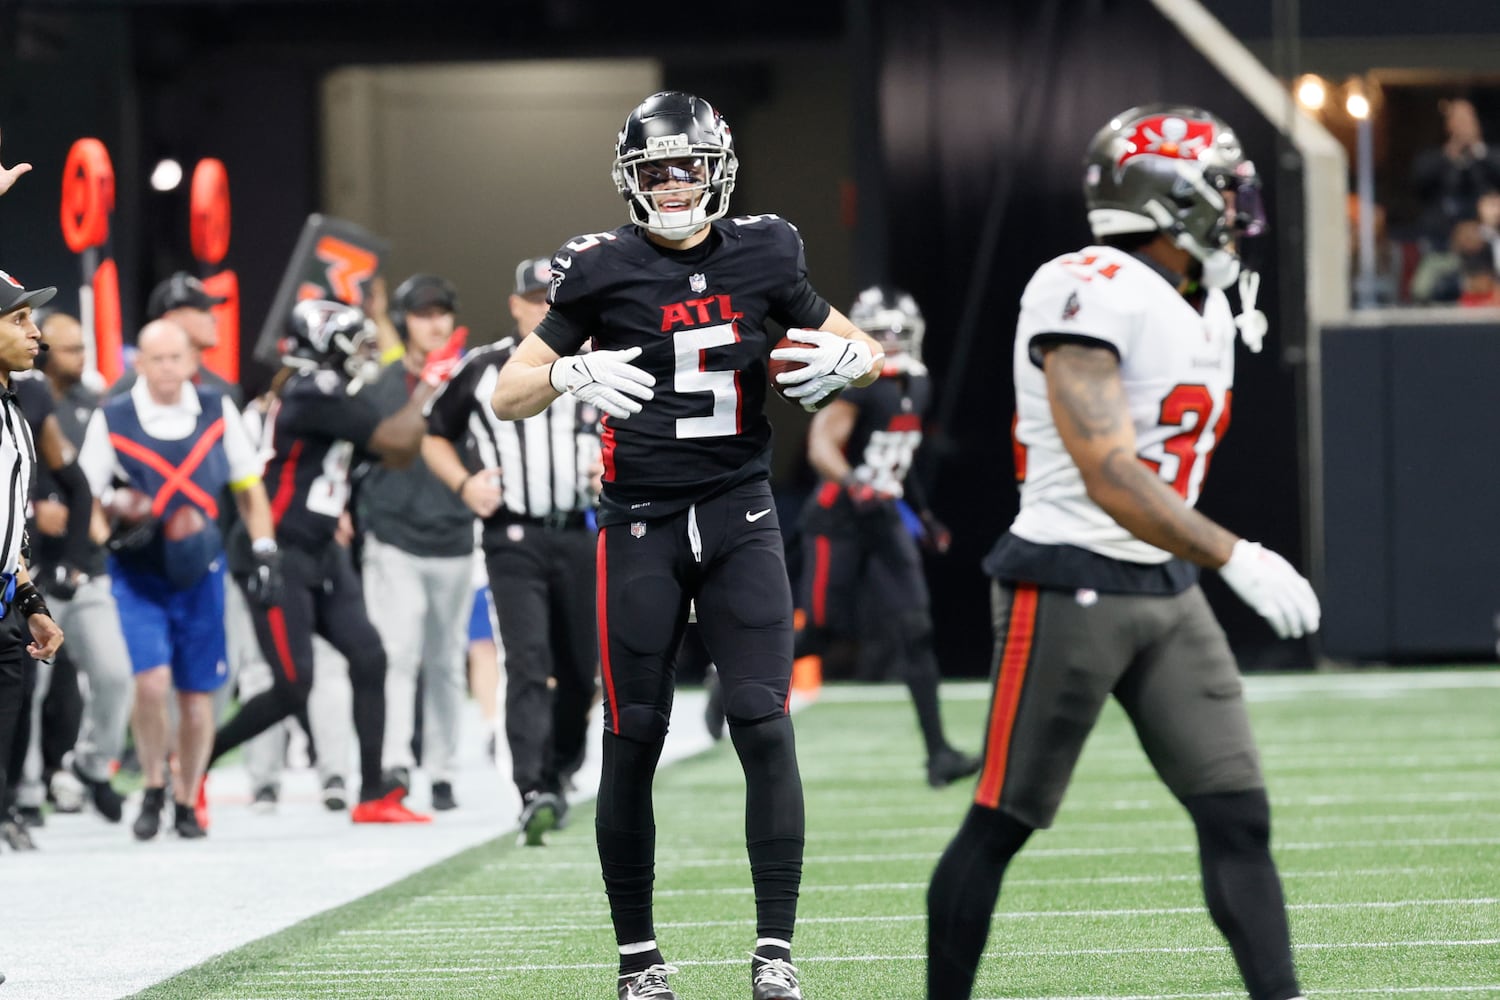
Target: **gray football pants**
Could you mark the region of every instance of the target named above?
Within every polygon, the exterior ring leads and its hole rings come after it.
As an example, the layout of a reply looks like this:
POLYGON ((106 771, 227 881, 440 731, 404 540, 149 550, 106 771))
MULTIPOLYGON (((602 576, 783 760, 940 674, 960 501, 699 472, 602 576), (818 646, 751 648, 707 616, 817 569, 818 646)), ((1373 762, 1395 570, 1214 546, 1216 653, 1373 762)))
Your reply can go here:
MULTIPOLYGON (((133 699, 132 669, 108 575, 102 575, 83 582, 72 599, 51 598, 48 605, 54 619, 66 634, 70 657, 89 682, 82 726, 73 756, 78 767, 89 779, 108 780, 124 746, 133 699)), ((52 679, 52 663, 37 660, 37 681, 32 703, 30 739, 16 800, 23 806, 40 806, 45 799, 41 745, 41 709, 52 679)))
POLYGON ((423 677, 423 764, 432 781, 450 781, 458 746, 461 712, 467 685, 466 663, 467 627, 473 603, 471 554, 454 557, 417 556, 385 543, 372 535, 366 537, 363 553, 363 587, 370 618, 379 633, 387 655, 385 730, 382 761, 387 768, 414 766, 412 747, 418 670, 423 677))

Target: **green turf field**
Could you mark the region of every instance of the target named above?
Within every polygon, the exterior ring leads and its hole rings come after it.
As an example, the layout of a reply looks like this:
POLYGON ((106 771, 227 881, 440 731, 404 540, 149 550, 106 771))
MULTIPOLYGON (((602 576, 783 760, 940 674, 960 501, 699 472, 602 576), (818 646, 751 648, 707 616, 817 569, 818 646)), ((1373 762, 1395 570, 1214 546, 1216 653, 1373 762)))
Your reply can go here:
MULTIPOLYGON (((1491 674, 1253 677, 1251 705, 1275 807, 1275 848, 1285 883, 1299 965, 1310 996, 1500 997, 1500 689, 1491 674), (1489 680, 1488 686, 1425 686, 1442 678, 1489 680)), ((491 997, 512 1000, 602 1000, 613 997, 613 944, 586 805, 547 848, 524 850, 503 837, 364 899, 238 950, 139 995, 152 998, 491 997)), ((1244 995, 1227 951, 1201 907, 1191 827, 1174 801, 1156 783, 1122 714, 1112 707, 1095 733, 1055 829, 1037 836, 1010 869, 975 997, 1231 997, 1244 995)), ((966 808, 969 787, 934 792, 922 785, 915 722, 899 688, 833 688, 796 719, 810 824, 806 871, 795 954, 808 1000, 893 1000, 924 997, 925 887, 933 863, 966 808)), ((754 915, 742 837, 742 782, 732 750, 725 745, 658 776, 658 936, 682 1000, 746 1000, 754 915)), ((982 685, 945 688, 949 730, 976 746, 986 705, 982 685)))

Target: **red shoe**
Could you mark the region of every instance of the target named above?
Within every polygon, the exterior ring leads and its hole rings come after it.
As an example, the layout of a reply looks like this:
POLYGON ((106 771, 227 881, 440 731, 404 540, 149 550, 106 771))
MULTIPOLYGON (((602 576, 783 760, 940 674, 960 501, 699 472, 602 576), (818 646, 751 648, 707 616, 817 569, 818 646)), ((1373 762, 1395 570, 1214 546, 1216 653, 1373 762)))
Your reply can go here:
POLYGON ((200 827, 206 832, 210 825, 210 818, 206 794, 206 784, 207 776, 205 772, 199 783, 194 808, 195 817, 200 827))
POLYGON ((405 793, 404 789, 397 788, 380 798, 358 803, 351 812, 351 818, 354 823, 430 823, 433 817, 411 811, 401 801, 405 793))

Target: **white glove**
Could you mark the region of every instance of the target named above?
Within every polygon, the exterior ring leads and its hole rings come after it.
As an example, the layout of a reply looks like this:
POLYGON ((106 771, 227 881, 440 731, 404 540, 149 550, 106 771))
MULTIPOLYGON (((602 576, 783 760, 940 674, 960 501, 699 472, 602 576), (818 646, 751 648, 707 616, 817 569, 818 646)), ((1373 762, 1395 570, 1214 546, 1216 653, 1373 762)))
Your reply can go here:
POLYGON ((1238 281, 1241 304, 1241 312, 1234 319, 1242 340, 1252 353, 1260 353, 1269 325, 1267 317, 1256 306, 1260 284, 1260 275, 1253 270, 1241 269, 1238 281))
POLYGON ((1282 556, 1256 543, 1241 538, 1233 547, 1230 559, 1219 571, 1222 578, 1242 600, 1265 619, 1280 638, 1297 638, 1318 631, 1321 613, 1319 601, 1310 584, 1282 556))
POLYGON ((795 341, 815 346, 804 348, 779 348, 771 352, 771 359, 804 362, 804 367, 777 375, 777 384, 794 386, 783 394, 798 401, 808 412, 816 410, 820 402, 870 371, 875 359, 864 340, 849 339, 827 331, 808 329, 790 329, 786 336, 795 341))
POLYGON ((648 372, 629 363, 641 354, 642 348, 636 347, 625 350, 607 351, 592 351, 587 354, 563 357, 552 364, 549 373, 550 384, 556 391, 571 393, 581 401, 592 404, 617 419, 625 419, 641 410, 641 402, 653 399, 655 377, 648 372))

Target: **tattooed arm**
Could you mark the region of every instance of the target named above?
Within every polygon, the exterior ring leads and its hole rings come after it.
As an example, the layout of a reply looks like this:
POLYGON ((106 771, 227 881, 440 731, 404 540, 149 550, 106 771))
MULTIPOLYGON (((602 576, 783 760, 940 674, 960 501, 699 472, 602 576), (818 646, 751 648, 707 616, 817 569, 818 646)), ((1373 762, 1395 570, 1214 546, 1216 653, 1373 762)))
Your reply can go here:
POLYGON ((1133 423, 1121 380, 1117 356, 1109 349, 1064 342, 1044 350, 1044 368, 1052 414, 1063 443, 1081 473, 1090 499, 1135 537, 1199 565, 1217 569, 1227 561, 1238 537, 1186 505, 1182 498, 1138 459, 1133 423))

